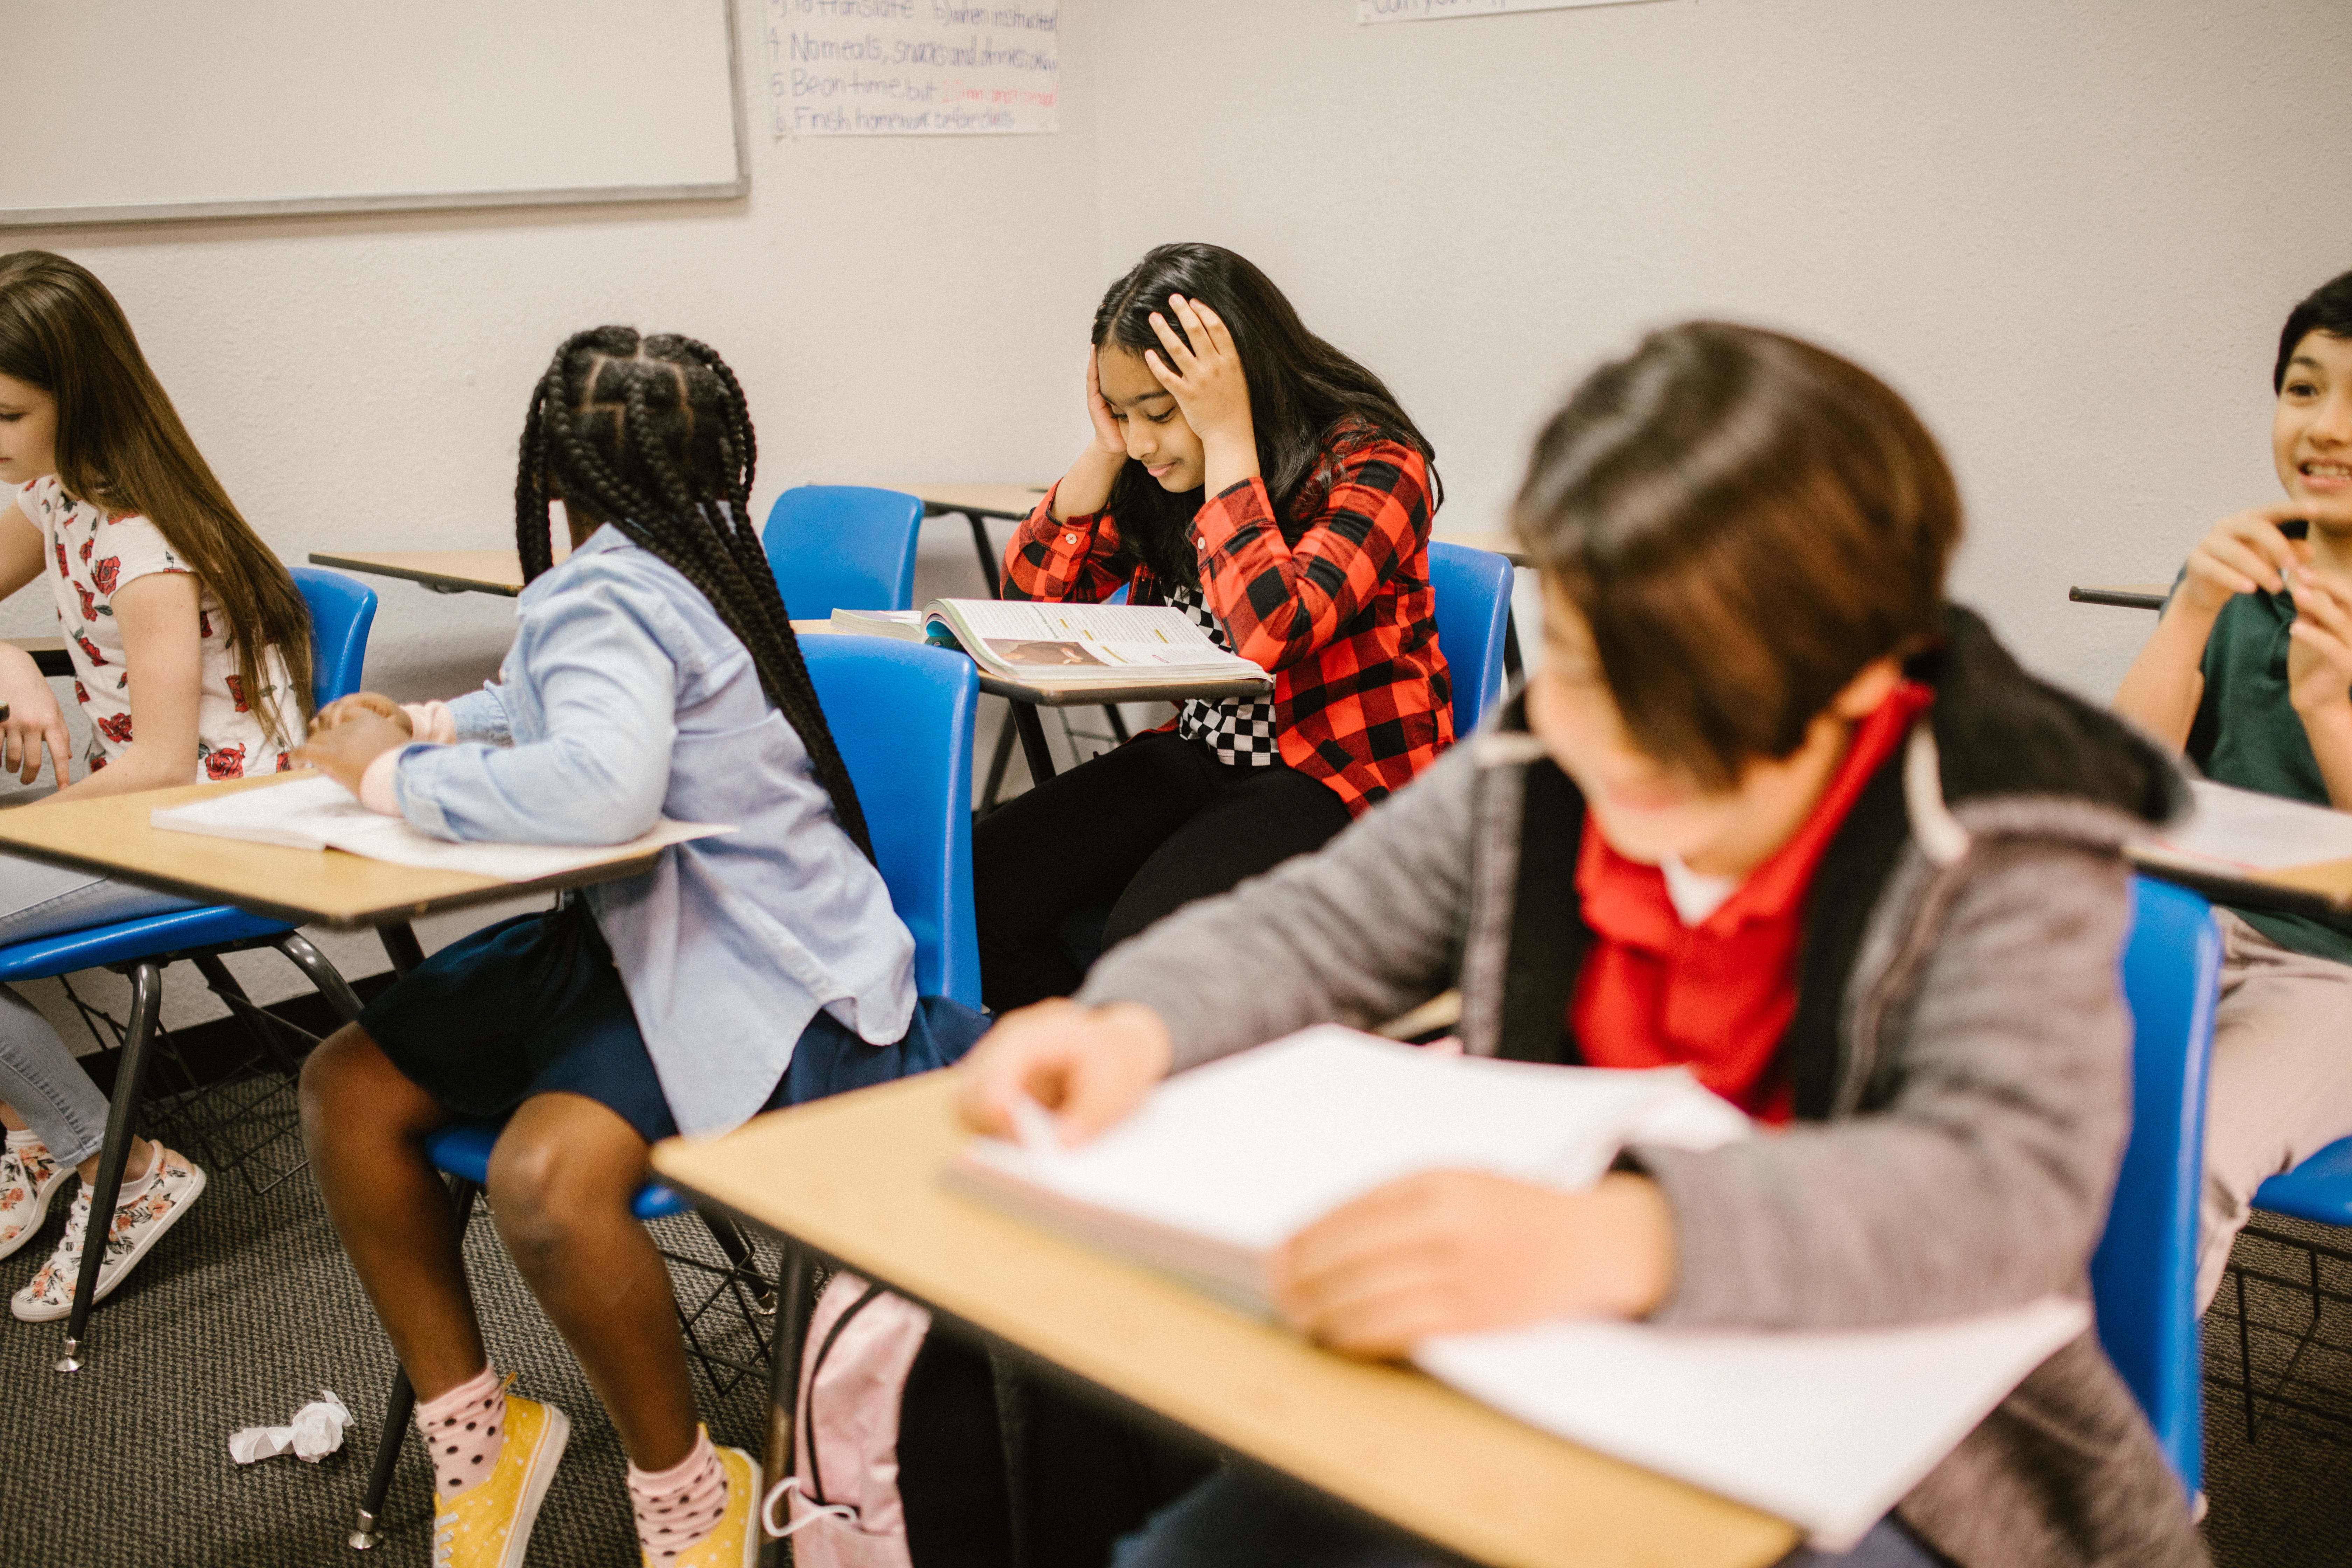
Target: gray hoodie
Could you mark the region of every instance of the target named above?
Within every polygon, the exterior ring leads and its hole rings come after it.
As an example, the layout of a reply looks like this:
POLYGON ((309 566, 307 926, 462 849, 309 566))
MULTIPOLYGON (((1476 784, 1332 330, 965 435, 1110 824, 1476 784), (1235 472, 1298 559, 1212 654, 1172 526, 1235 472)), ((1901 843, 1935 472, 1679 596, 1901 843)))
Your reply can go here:
MULTIPOLYGON (((2128 1131, 2130 1027, 2116 978, 2127 908, 2124 841, 2179 809, 2184 794, 2173 768, 2111 717, 2024 675, 1973 615, 1953 608, 1941 648, 1914 664, 1937 700, 1841 824, 1808 894, 1797 1015, 1781 1047, 1799 1120, 1783 1132, 1704 1153, 1637 1147, 1628 1155, 1660 1184, 1676 1217, 1676 1284, 1654 1321, 1832 1328, 1915 1321, 2018 1304, 2054 1291, 2088 1298, 2088 1270, 2128 1131)), ((1177 913, 1099 962, 1077 999, 1141 1001, 1168 1023, 1181 1069, 1323 1020, 1370 1026, 1458 984, 1468 1051, 1574 1062, 1566 1006, 1587 941, 1572 883, 1581 797, 1528 735, 1517 703, 1495 731, 1459 747, 1322 850, 1177 913)), ((1899 1505, 1907 1524, 1964 1568, 2205 1563, 2184 1499, 2128 1389, 2088 1333, 2040 1367, 1899 1505)))

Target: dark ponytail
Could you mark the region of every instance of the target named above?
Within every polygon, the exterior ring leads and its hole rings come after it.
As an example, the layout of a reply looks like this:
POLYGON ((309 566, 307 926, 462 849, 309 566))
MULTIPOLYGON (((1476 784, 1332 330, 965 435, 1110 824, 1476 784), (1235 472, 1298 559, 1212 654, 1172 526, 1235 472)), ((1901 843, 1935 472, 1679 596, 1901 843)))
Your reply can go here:
POLYGON ((815 694, 750 510, 756 444, 744 395, 733 373, 714 351, 695 340, 667 335, 642 337, 631 328, 609 326, 574 334, 558 351, 532 396, 523 434, 516 496, 517 545, 526 582, 551 568, 550 501, 559 495, 584 517, 609 523, 686 576, 750 652, 763 690, 798 732, 842 827, 871 861, 874 853, 860 803, 815 694))

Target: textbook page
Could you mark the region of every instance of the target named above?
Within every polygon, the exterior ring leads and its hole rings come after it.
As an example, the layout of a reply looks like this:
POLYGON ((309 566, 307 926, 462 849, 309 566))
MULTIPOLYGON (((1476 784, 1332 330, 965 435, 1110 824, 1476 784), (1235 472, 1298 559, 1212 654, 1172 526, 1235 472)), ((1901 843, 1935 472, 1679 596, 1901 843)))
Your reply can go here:
POLYGON ((1258 666, 1217 647, 1189 616, 1175 607, 955 599, 932 602, 929 617, 946 623, 970 653, 1004 672, 1055 681, 1109 680, 1124 683, 1156 673, 1213 674, 1259 679, 1271 686, 1273 678, 1258 666))
POLYGON ((1264 1307, 1263 1259, 1284 1240, 1332 1209, 1402 1176, 1436 1169, 1483 1170, 1574 1190, 1596 1182, 1628 1142, 1706 1149, 1748 1135, 1748 1118, 1678 1068, 1625 1072, 1446 1056, 1325 1025, 1173 1077, 1125 1121, 1077 1150, 1028 1149, 1002 1139, 976 1139, 949 1175, 955 1185, 1049 1227, 1189 1279, 1244 1307, 1264 1307))
POLYGON ((2190 783, 2196 811, 2187 825, 2150 840, 2155 847, 2247 869, 2273 870, 2352 858, 2352 814, 2204 780, 2190 783))
POLYGON ((1785 1518, 1803 1528, 1817 1550, 1845 1552, 2038 1365, 2092 1325, 2086 1304, 2053 1296, 2010 1310, 1920 1324, 1829 1332, 1660 1328, 1622 1322, 1559 1322, 1423 1342, 1412 1359, 1433 1376, 1529 1425, 1785 1518))
MULTIPOLYGON (((513 882, 536 880, 613 858, 617 846, 586 847, 447 842, 419 833, 403 819, 369 811, 335 780, 321 776, 263 789, 240 791, 181 806, 154 808, 149 815, 152 827, 320 851, 329 848, 419 868, 453 870, 513 882)), ((698 837, 735 831, 728 826, 665 821, 625 847, 648 851, 698 837)))

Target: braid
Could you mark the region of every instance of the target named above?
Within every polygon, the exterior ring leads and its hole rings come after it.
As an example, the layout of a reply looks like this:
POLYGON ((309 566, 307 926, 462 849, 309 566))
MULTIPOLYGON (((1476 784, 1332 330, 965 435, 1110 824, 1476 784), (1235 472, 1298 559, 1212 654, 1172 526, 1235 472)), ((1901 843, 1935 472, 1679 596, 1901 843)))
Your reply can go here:
POLYGON ((527 581, 550 569, 550 479, 560 475, 562 493, 680 573, 705 598, 750 654, 763 691, 799 734, 841 826, 869 860, 875 856, 862 807, 814 690, 750 511, 756 446, 746 399, 731 369, 705 343, 677 337, 641 338, 629 328, 605 327, 567 338, 541 380, 526 417, 517 491, 517 546, 527 581))

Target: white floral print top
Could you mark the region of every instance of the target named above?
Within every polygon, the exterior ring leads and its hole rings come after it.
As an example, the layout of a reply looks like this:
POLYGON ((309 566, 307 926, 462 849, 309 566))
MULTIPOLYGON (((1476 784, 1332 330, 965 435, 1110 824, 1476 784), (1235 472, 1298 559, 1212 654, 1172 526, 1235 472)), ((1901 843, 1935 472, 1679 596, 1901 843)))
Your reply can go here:
MULTIPOLYGON (((108 515, 96 506, 71 499, 53 474, 20 488, 16 505, 42 532, 57 607, 75 673, 74 692, 93 724, 88 763, 95 771, 130 746, 134 739, 122 640, 110 599, 126 584, 157 572, 187 572, 152 522, 137 513, 108 515)), ((290 759, 271 744, 243 689, 226 618, 208 586, 199 601, 202 676, 198 724, 198 781, 232 779, 290 768, 290 759)), ((289 685, 282 661, 274 647, 261 660, 273 692, 289 685)), ((299 706, 289 702, 283 709, 287 720, 299 722, 299 706)))

